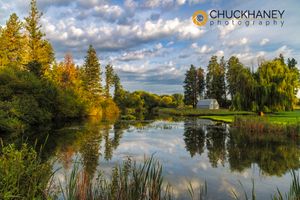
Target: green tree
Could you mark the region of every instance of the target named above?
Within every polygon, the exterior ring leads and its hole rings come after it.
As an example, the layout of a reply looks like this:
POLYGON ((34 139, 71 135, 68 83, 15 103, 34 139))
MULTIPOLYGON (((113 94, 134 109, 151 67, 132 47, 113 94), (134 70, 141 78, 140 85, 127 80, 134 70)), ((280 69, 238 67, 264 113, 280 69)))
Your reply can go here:
POLYGON ((197 71, 196 69, 192 64, 190 68, 186 73, 185 75, 184 86, 184 103, 187 105, 192 105, 194 109, 197 105, 199 92, 198 86, 199 86, 197 79, 197 71))
POLYGON ((243 67, 236 75, 236 80, 237 85, 235 93, 232 100, 232 107, 236 110, 249 110, 256 111, 257 109, 257 103, 255 99, 255 95, 256 81, 253 76, 249 69, 243 67))
POLYGON ((228 92, 232 100, 237 90, 239 88, 238 75, 243 68, 243 64, 241 63, 240 62, 238 58, 234 56, 231 56, 227 63, 227 70, 226 75, 228 92))
POLYGON ((100 96, 102 91, 101 80, 101 68, 100 63, 97 56, 96 51, 91 44, 88 49, 87 54, 85 58, 84 69, 84 81, 86 89, 95 97, 96 96, 100 96))
POLYGON ((207 91, 206 95, 208 98, 212 98, 217 100, 221 106, 225 106, 224 105, 226 101, 225 79, 225 64, 224 59, 222 56, 220 64, 218 63, 217 56, 212 56, 209 62, 207 69, 208 71, 206 77, 206 87, 207 91))
POLYGON ((172 95, 172 96, 174 100, 175 105, 176 107, 180 107, 184 105, 184 100, 183 102, 184 98, 182 94, 176 94, 178 93, 172 95))
POLYGON ((18 17, 14 12, 10 17, 6 24, 5 28, 2 29, 0 39, 0 66, 7 66, 8 64, 13 65, 20 67, 23 61, 24 57, 24 37, 21 32, 22 28, 22 24, 18 17))
POLYGON ((201 68, 200 67, 197 71, 198 85, 199 94, 200 98, 204 98, 205 94, 205 77, 204 70, 201 68))
POLYGON ((44 75, 49 71, 50 65, 54 60, 54 56, 53 49, 51 45, 48 41, 44 39, 45 34, 41 31, 40 19, 42 15, 37 9, 36 0, 31 0, 29 16, 25 18, 25 28, 28 34, 27 39, 27 63, 29 67, 29 71, 31 69, 30 64, 35 62, 34 66, 37 67, 39 65, 35 63, 40 63, 40 69, 35 69, 39 71, 37 74, 41 74, 44 75))
POLYGON ((292 69, 296 68, 297 62, 294 58, 290 58, 292 59, 288 58, 287 63, 288 67, 291 69, 292 69))
POLYGON ((77 83, 78 76, 77 74, 77 70, 74 63, 73 58, 71 53, 67 53, 65 56, 64 61, 62 65, 63 69, 62 68, 61 80, 62 86, 66 88, 74 88, 77 83))
POLYGON ((274 111, 289 110, 293 109, 297 101, 296 93, 297 93, 299 86, 299 74, 298 70, 293 68, 291 69, 284 63, 284 59, 282 55, 280 57, 275 59, 271 61, 267 61, 263 63, 259 67, 257 72, 257 76, 259 87, 259 91, 257 92, 259 105, 260 110, 269 110, 274 111))
POLYGON ((110 98, 110 88, 114 83, 115 75, 112 65, 108 64, 110 65, 106 65, 105 70, 105 94, 106 98, 110 98))
POLYGON ((114 101, 118 106, 122 111, 125 107, 124 102, 125 95, 125 92, 121 84, 119 76, 116 74, 115 73, 114 80, 114 97, 113 99, 114 101))

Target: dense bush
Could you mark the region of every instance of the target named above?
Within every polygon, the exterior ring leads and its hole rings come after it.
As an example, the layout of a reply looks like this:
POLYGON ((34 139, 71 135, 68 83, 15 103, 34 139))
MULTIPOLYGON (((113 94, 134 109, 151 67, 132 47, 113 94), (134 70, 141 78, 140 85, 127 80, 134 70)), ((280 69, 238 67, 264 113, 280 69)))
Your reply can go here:
POLYGON ((50 165, 47 163, 42 163, 38 155, 34 149, 23 144, 21 148, 17 149, 14 145, 10 145, 3 147, 0 153, 0 198, 5 200, 8 199, 46 199, 46 190, 50 179, 52 174, 50 165))
POLYGON ((60 117, 61 118, 71 118, 80 116, 84 114, 84 106, 76 95, 69 91, 60 89, 48 80, 44 79, 40 79, 30 72, 21 70, 14 67, 0 67, 0 132, 13 132, 22 133, 31 126, 43 125, 43 124, 48 123, 54 118, 60 117))

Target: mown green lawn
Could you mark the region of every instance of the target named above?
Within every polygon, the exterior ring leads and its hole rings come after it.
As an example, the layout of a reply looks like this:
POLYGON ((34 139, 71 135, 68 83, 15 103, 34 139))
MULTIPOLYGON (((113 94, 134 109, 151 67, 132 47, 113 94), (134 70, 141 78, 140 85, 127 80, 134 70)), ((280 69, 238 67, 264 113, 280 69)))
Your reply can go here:
MULTIPOLYGON (((276 124, 294 124, 298 122, 300 122, 300 110, 294 110, 296 111, 279 112, 270 114, 266 114, 262 117, 265 118, 270 122, 276 124)), ((218 116, 214 115, 216 116, 200 116, 200 118, 210 119, 218 121, 229 122, 227 123, 233 122, 235 115, 225 116, 218 116)))
POLYGON ((300 110, 294 110, 296 111, 279 112, 272 114, 265 115, 267 116, 269 121, 273 123, 280 123, 282 124, 295 123, 299 122, 300 118, 300 110))
POLYGON ((160 113, 158 114, 166 114, 182 116, 223 116, 234 115, 249 115, 254 114, 253 112, 243 111, 231 111, 227 109, 209 110, 211 109, 202 109, 184 108, 160 108, 158 112, 160 113))
MULTIPOLYGON (((256 113, 244 111, 230 111, 226 109, 213 110, 205 109, 180 108, 163 108, 159 110, 160 115, 161 114, 177 115, 182 116, 197 116, 200 118, 209 119, 218 121, 229 122, 227 123, 233 122, 235 116, 240 115, 250 115, 257 116, 256 113)), ((280 112, 269 114, 264 114, 266 115, 262 117, 267 119, 268 121, 272 123, 281 124, 291 124, 295 123, 300 122, 300 110, 296 110, 294 111, 280 112)))

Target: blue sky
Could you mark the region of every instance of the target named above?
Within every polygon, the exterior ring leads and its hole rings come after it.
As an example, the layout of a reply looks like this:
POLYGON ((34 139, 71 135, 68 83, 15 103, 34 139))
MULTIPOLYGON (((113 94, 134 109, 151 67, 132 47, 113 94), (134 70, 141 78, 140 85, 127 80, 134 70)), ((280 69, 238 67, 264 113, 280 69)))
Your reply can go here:
MULTIPOLYGON (((65 53, 69 52, 73 54, 76 63, 82 64, 88 45, 91 44, 96 48, 102 67, 110 62, 118 73, 125 88, 131 91, 136 90, 145 90, 157 93, 169 93, 182 92, 182 84, 185 72, 191 64, 206 69, 209 59, 212 55, 223 56, 227 59, 233 55, 239 57, 241 61, 249 67, 256 68, 261 60, 273 58, 281 53, 286 57, 293 57, 300 62, 300 11, 300 0, 269 0, 265 1, 257 0, 235 0, 231 1, 227 0, 127 0, 123 1, 111 0, 37 0, 39 9, 43 12, 42 23, 46 38, 50 40, 55 49, 57 61, 61 61, 65 53), (262 10, 278 9, 285 10, 283 27, 271 25, 267 26, 237 26, 231 25, 211 26, 207 25, 202 27, 197 26, 192 23, 191 17, 195 11, 200 10, 208 11, 212 9, 229 10, 239 9, 262 10)), ((10 14, 16 12, 22 21, 27 14, 30 0, 0 0, 0 25, 4 25, 10 14)))

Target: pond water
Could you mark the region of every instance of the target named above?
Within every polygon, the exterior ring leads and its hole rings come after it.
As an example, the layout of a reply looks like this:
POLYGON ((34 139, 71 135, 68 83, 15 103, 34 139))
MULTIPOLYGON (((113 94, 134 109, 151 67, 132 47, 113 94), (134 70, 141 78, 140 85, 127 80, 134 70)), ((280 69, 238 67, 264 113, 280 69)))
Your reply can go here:
POLYGON ((291 181, 290 169, 298 170, 300 166, 300 149, 298 144, 290 140, 282 139, 249 137, 230 129, 229 125, 202 119, 187 118, 175 121, 171 120, 159 120, 138 122, 120 121, 113 124, 92 121, 81 124, 67 126, 52 133, 48 140, 46 149, 47 157, 53 161, 53 170, 59 169, 55 176, 63 180, 63 174, 68 173, 72 170, 72 163, 76 158, 81 159, 84 171, 94 177, 100 169, 106 174, 110 173, 113 166, 122 162, 129 156, 137 162, 142 162, 145 156, 149 158, 153 153, 163 166, 163 173, 166 181, 171 184, 173 191, 173 196, 178 199, 189 199, 187 188, 190 182, 195 191, 199 191, 199 187, 206 182, 208 190, 206 199, 232 199, 232 192, 242 196, 245 190, 250 196, 252 187, 252 179, 254 182, 257 199, 269 199, 278 187, 283 192, 288 191, 291 181))

